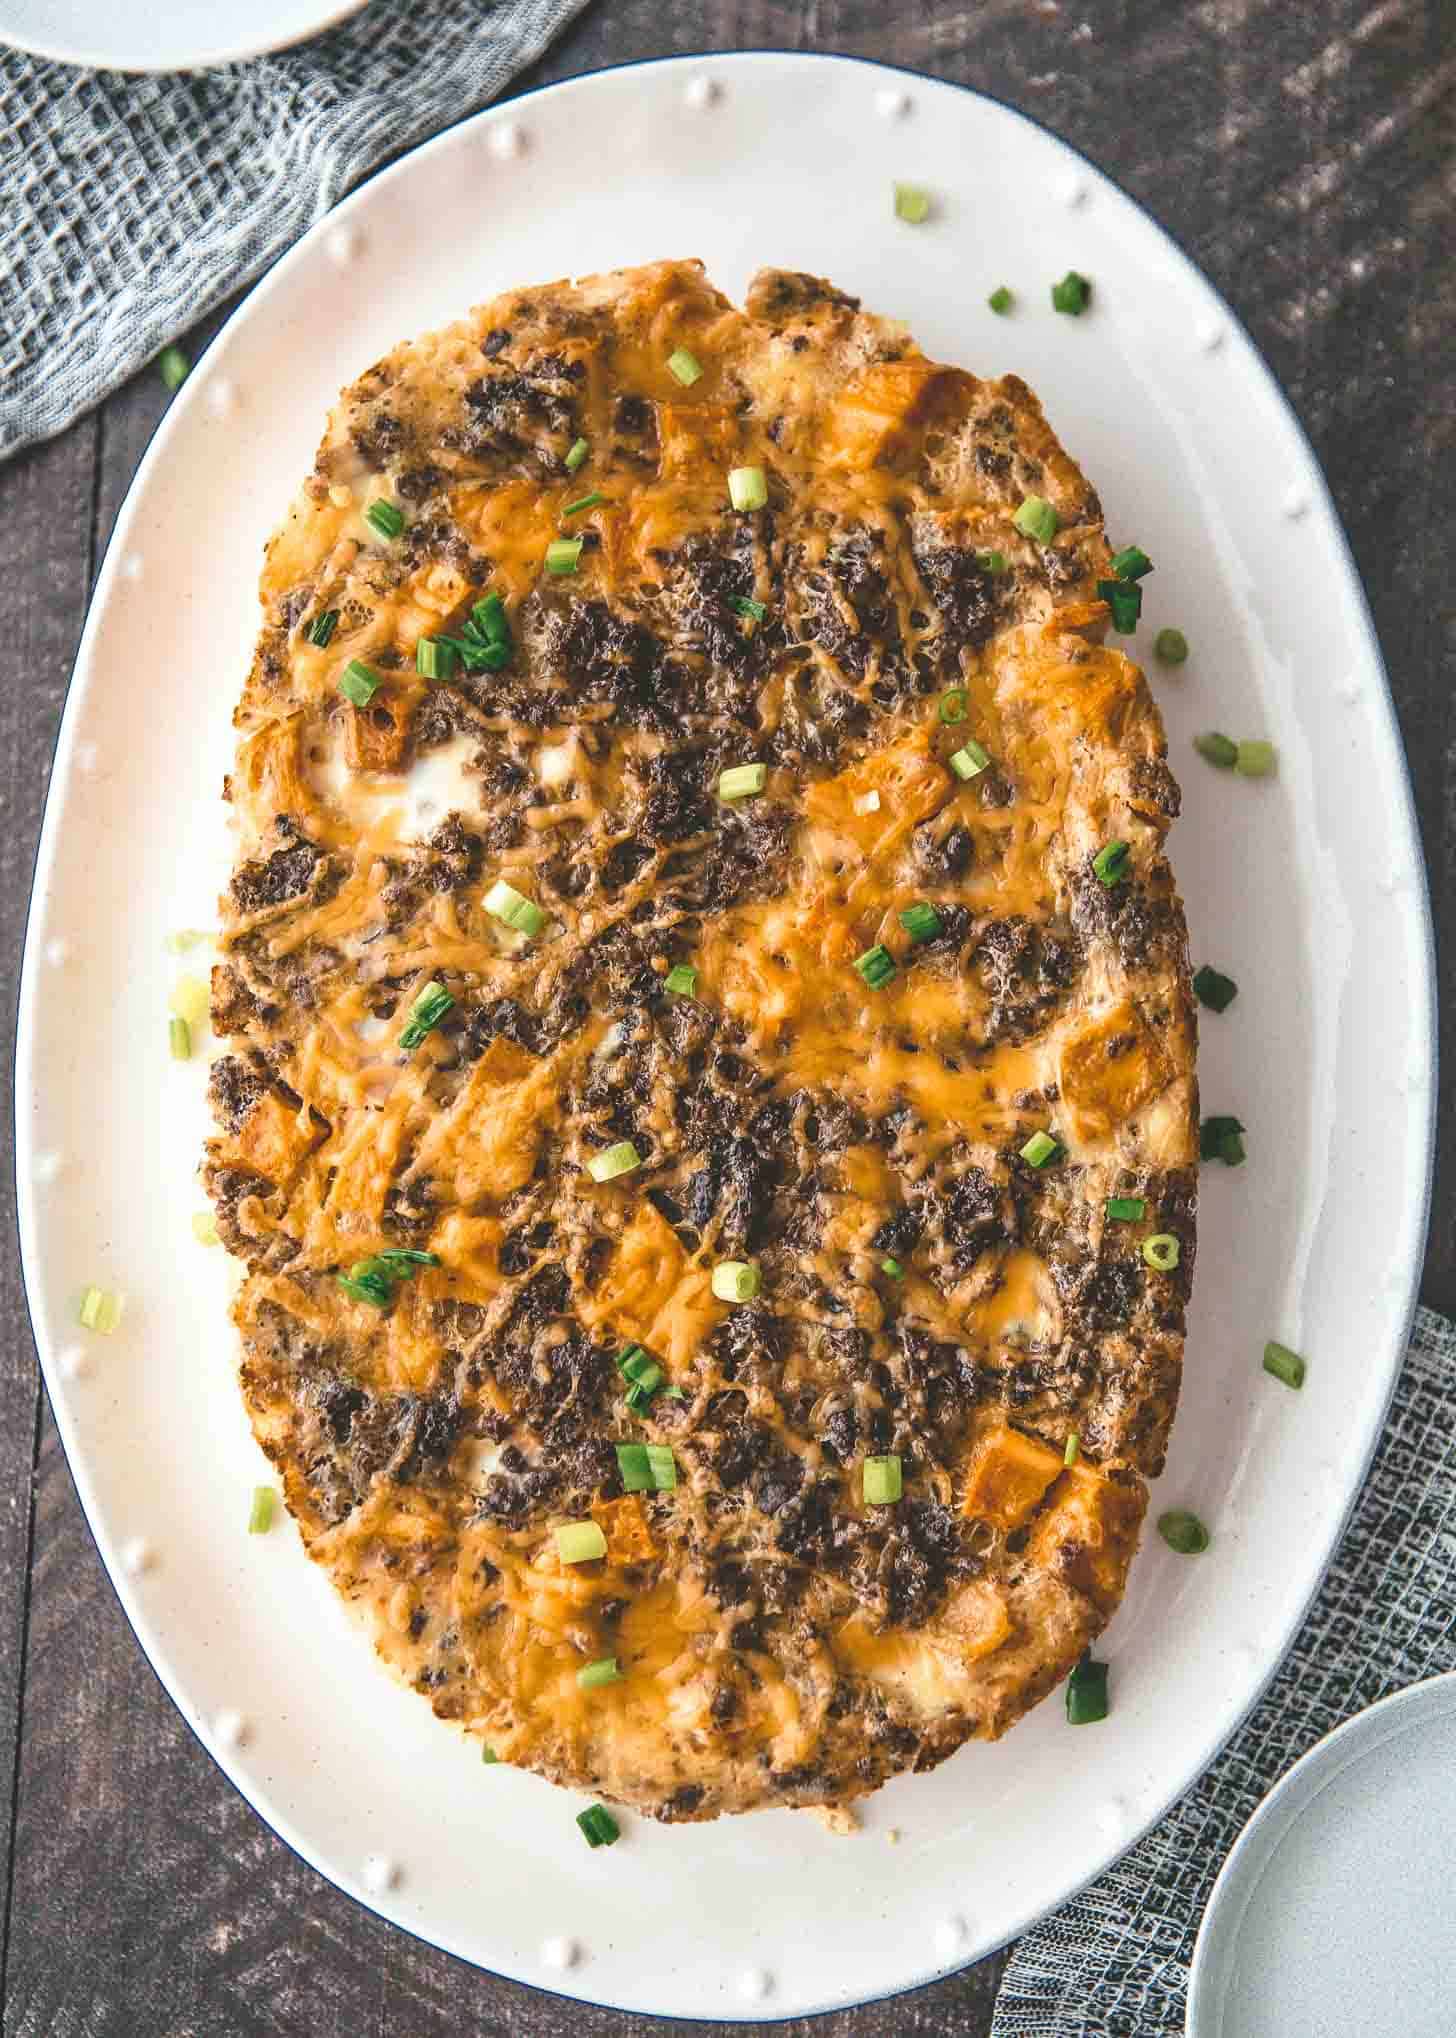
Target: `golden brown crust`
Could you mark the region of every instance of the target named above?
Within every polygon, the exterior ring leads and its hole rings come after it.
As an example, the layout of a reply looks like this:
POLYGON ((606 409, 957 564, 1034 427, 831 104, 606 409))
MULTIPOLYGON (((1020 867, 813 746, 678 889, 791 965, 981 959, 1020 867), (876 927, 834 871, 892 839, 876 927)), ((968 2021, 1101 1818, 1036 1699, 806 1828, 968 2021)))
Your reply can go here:
POLYGON ((1174 1410, 1194 1241, 1194 1025, 1181 909, 1161 844, 1178 798, 1143 675, 1103 638, 1101 508, 1024 385, 926 362, 905 333, 814 278, 765 271, 739 313, 687 262, 510 293, 443 333, 399 347, 346 391, 263 574, 264 625, 241 705, 231 796, 242 835, 212 994, 231 1051, 215 1068, 207 1174, 224 1240, 248 1267, 237 1303, 246 1402, 312 1553, 371 1622, 387 1661, 501 1756, 670 1818, 846 1799, 1008 1726, 1067 1672, 1117 1604, 1174 1410), (504 599, 515 650, 427 680, 416 663, 422 637, 469 644, 471 610, 489 590, 504 599), (639 1439, 672 1449, 673 1490, 624 1493, 614 1444, 639 1439), (617 1355, 639 1344, 675 1391, 632 1409, 617 1355), (539 908, 544 924, 513 931, 483 905, 500 879, 539 908), (563 1565, 553 1529, 591 1519, 607 1556, 563 1565), (900 1458, 902 1500, 865 1504, 863 1459, 900 1458), (744 1306, 714 1296, 712 1267, 751 1262, 762 1291, 744 1306), (337 1278, 383 1250, 427 1255, 368 1289, 337 1278), (454 1001, 420 1043, 399 1038, 427 983, 454 1001), (1061 528, 1041 545, 1012 521, 1026 495, 1051 501, 1061 528), (727 472, 762 468, 768 506, 732 511, 727 472), (586 541, 574 574, 545 574, 546 546, 565 529, 586 541), (1139 1253, 1153 1230, 1180 1237, 1180 1268, 1157 1275, 1139 1253), (761 762, 761 794, 721 801, 722 770, 761 762), (600 1183, 587 1162, 626 1140, 641 1165, 600 1183), (1129 845, 1130 874, 1107 887, 1092 859, 1109 840, 1129 845), (872 989, 853 965, 878 943, 896 959, 894 980, 872 989), (935 936, 917 942, 898 916, 916 901, 935 907, 935 936), (993 762, 966 782, 948 760, 970 737, 993 762), (612 1655, 622 1681, 582 1691, 577 1670, 612 1655), (350 660, 377 682, 363 706, 339 693, 350 660), (381 496, 406 520, 389 538, 362 515, 381 496), (1143 1222, 1109 1223, 1109 1194, 1143 1200, 1143 1222), (1043 1127, 1061 1144, 1040 1169, 1020 1149, 1043 1127), (687 387, 666 365, 684 347, 702 371, 687 387), (678 964, 699 972, 692 996, 666 988, 678 964))

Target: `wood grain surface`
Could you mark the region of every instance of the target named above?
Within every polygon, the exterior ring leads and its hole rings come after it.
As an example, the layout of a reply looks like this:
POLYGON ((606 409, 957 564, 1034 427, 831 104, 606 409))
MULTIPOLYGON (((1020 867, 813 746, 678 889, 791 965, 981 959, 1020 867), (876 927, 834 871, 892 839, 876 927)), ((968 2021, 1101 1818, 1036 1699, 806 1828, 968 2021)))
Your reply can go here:
MULTIPOLYGON (((1456 0, 981 0, 598 0, 521 86, 655 53, 763 46, 844 51, 916 67, 1006 98, 1077 145, 1149 207, 1204 267, 1249 325, 1312 434, 1364 573, 1405 733, 1431 876, 1443 1009, 1456 988, 1456 767, 1451 730, 1456 672, 1456 232, 1456 0)), ((313 1874, 273 1837, 213 1767, 160 1690, 125 1624, 91 1545, 39 1386, 13 1244, 13 1184, 5 1172, 6 1250, 0 1266, 0 1846, 4 1846, 3 2031, 19 2038, 549 2038, 596 2032, 633 2038, 692 2026, 591 2010, 480 1974, 382 1924, 313 1874)), ((89 591, 122 495, 167 399, 149 371, 60 438, 0 469, 0 801, 0 935, 11 1001, 52 744, 89 591)), ((993 1960, 910 1996, 786 2028, 825 2038, 984 2038, 1001 1962, 993 1960)), ((1424 1299, 1456 1309, 1456 1090, 1447 1085, 1424 1299)), ((185 344, 196 354, 220 321, 215 317, 185 344)))

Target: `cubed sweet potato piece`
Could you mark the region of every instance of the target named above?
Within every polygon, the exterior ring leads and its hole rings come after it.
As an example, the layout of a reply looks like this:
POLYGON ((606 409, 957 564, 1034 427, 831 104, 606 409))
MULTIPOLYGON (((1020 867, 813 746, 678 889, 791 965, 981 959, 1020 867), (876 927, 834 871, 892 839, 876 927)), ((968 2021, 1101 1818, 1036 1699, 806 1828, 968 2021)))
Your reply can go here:
POLYGON ((614 1564, 627 1564, 645 1561, 656 1555, 640 1497, 635 1493, 596 1505, 591 1512, 608 1540, 607 1561, 614 1564))
POLYGON ((345 754, 347 763, 353 771, 395 771, 401 767, 409 735, 409 719, 404 704, 378 694, 368 706, 350 709, 345 721, 345 754))
POLYGON ((311 1150, 323 1136, 324 1129, 310 1124, 307 1130, 301 1127, 299 1109, 286 1103, 275 1091, 265 1090, 250 1106, 231 1139, 224 1144, 228 1159, 285 1188, 311 1150))
POLYGON ((1129 1562, 1135 1550, 1148 1495, 1142 1482, 1126 1483, 1108 1478, 1087 1464, 1080 1464, 1065 1470, 1030 1538, 1027 1553, 1034 1564, 1054 1573, 1104 1611, 1111 1611, 1120 1599, 1129 1562))
POLYGON ((1008 1533, 1024 1524, 1062 1468, 1061 1454, 1003 1424, 983 1436, 971 1465, 962 1511, 1008 1533))

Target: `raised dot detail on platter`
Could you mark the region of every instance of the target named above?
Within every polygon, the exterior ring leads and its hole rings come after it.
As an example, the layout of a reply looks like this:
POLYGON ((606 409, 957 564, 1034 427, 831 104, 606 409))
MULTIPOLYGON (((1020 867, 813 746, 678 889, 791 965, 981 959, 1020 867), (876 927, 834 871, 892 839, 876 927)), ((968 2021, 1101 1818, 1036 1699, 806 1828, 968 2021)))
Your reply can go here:
POLYGON ((515 121, 505 121, 491 131, 488 144, 492 154, 499 160, 506 161, 520 157, 525 151, 527 144, 526 132, 515 121))
POLYGON ((1301 485, 1295 485, 1288 490, 1284 498, 1282 506, 1284 516, 1291 521, 1298 521, 1304 518, 1308 512, 1310 505, 1308 492, 1301 485))
POLYGON ((232 1751, 242 1747, 249 1737, 248 1724, 238 1712, 226 1710, 218 1714, 213 1727, 214 1738, 218 1746, 226 1751, 232 1751))
POLYGON ((1059 181, 1057 187, 1057 194, 1063 204, 1072 209, 1080 208, 1086 201, 1088 196, 1088 186, 1085 177, 1078 172, 1072 172, 1064 175, 1059 181))
POLYGON ((1108 1837, 1114 1837, 1125 1831, 1128 1820, 1128 1807, 1122 1799, 1114 1797, 1103 1802, 1095 1811, 1095 1821, 1100 1831, 1108 1837))
POLYGON ((340 226, 330 232, 326 244, 329 257, 336 267, 345 268, 355 261, 360 253, 362 244, 360 235, 353 227, 340 226))
POLYGON ((762 2001, 772 1992, 773 1978, 767 1970, 760 1968, 749 1968, 741 1974, 738 1981, 738 1994, 746 2001, 762 2001))
POLYGON ((540 1957, 543 1964, 554 1969, 565 1971, 576 1965, 581 1957, 582 1949, 575 1939, 565 1936, 554 1936, 543 1941, 540 1950, 540 1957))
POLYGON ((130 553, 123 556, 119 568, 122 578, 135 583, 143 577, 144 563, 140 554, 130 553))
POLYGON ((1225 329, 1221 321, 1212 317, 1206 316, 1199 320, 1196 329, 1196 336, 1200 349, 1206 353, 1216 352, 1224 343, 1225 329))
POLYGON ((98 744, 88 741, 78 745, 74 753, 76 768, 82 775, 93 776, 99 768, 100 754, 98 744))
POLYGON ((964 1919, 957 1915, 951 1915, 940 1921, 935 1927, 934 1940, 937 1953, 944 1959, 951 1959, 963 1950, 967 1937, 967 1929, 964 1919))
POLYGON ((400 1870, 398 1864, 388 1856, 376 1854, 368 1857, 364 1865, 364 1878, 367 1888, 376 1893, 384 1893, 396 1887, 400 1880, 400 1870))
POLYGON ((1406 881, 1406 872, 1404 867, 1397 865, 1389 868, 1379 880, 1379 889, 1388 894, 1394 894, 1402 889, 1406 881))
POLYGON ((235 386, 230 380, 223 378, 213 382, 207 393, 208 406, 213 415, 220 418, 230 415, 236 405, 237 397, 235 386))
POLYGON ((879 90, 875 99, 876 110, 880 117, 887 120, 902 119, 910 113, 912 102, 909 93, 896 87, 879 90))
POLYGON ((1352 676, 1347 676, 1337 687, 1338 697, 1347 705, 1356 705, 1362 699, 1362 688, 1359 680, 1352 676))
POLYGON ((68 943, 63 938, 52 938, 45 944, 44 955, 47 964, 54 968, 64 967, 70 960, 71 951, 68 943))
POLYGON ((685 90, 684 98, 687 105, 694 110, 705 110, 713 106, 721 96, 721 87, 715 79, 704 74, 691 79, 685 90))
POLYGON ((33 1173, 37 1183, 45 1185, 53 1183, 59 1175, 63 1164, 61 1155, 53 1151, 45 1151, 35 1157, 33 1173))
POLYGON ((122 1566, 130 1577, 138 1577, 152 1569, 155 1561, 154 1552, 145 1538, 139 1537, 130 1540, 122 1546, 121 1556, 122 1566))
POLYGON ((79 1345, 72 1345, 63 1349, 58 1356, 58 1364, 63 1376, 69 1379, 77 1379, 83 1377, 89 1369, 89 1356, 85 1348, 79 1345))

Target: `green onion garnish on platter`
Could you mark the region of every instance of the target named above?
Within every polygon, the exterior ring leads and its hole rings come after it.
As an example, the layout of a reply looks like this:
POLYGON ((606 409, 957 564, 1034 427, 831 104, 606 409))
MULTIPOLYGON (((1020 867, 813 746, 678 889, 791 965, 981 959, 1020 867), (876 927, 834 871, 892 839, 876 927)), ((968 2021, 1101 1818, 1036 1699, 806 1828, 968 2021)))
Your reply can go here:
POLYGON ((862 1472, 864 1502, 868 1505, 888 1505, 900 1501, 903 1493, 902 1461, 899 1455, 890 1454, 864 1458, 862 1472))
POLYGON ((642 1165, 641 1156, 631 1140, 622 1140, 591 1156, 587 1163, 587 1171, 595 1182, 605 1183, 634 1171, 642 1165))

